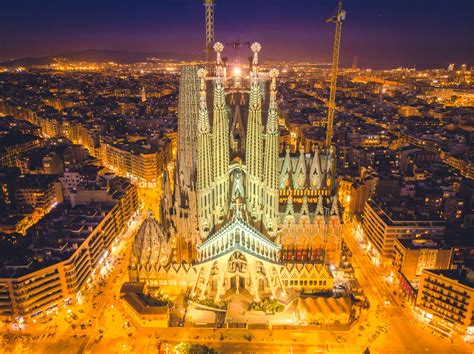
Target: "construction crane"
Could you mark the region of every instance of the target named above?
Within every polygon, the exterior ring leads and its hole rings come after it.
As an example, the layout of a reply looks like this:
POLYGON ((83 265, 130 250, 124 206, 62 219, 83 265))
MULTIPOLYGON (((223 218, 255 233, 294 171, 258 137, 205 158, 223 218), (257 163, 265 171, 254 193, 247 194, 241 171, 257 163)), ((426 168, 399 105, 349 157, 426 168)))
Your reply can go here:
POLYGON ((226 46, 230 46, 231 47, 235 50, 237 58, 238 56, 239 58, 241 47, 245 45, 246 46, 250 48, 251 44, 251 42, 250 41, 244 42, 240 41, 240 37, 238 36, 236 41, 228 43, 225 43, 226 46))
POLYGON ((333 127, 334 120, 335 114, 336 102, 337 80, 340 48, 342 27, 342 23, 344 20, 346 15, 346 11, 342 7, 342 0, 340 0, 338 5, 337 14, 325 21, 329 23, 333 23, 336 25, 335 32, 333 52, 332 61, 331 76, 330 89, 330 95, 328 103, 328 115, 326 137, 326 148, 329 149, 332 143, 333 127))
POLYGON ((209 66, 210 61, 212 57, 212 49, 214 42, 214 7, 215 5, 214 0, 204 0, 205 14, 205 18, 206 40, 205 48, 206 56, 206 62, 209 66))

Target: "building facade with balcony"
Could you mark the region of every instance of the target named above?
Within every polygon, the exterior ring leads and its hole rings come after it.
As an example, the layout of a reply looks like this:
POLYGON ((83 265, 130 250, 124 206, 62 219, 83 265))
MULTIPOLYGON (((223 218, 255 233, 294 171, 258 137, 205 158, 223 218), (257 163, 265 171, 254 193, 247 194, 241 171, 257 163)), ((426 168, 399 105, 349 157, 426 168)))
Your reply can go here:
POLYGON ((105 203, 93 202, 73 207, 65 203, 59 205, 29 230, 25 237, 29 237, 27 250, 20 255, 5 259, 0 269, 0 318, 7 320, 31 321, 38 316, 44 315, 61 308, 71 302, 81 301, 82 292, 90 281, 101 272, 112 249, 115 240, 127 226, 130 219, 138 208, 138 200, 136 187, 124 180, 117 178, 108 185, 107 193, 112 195, 111 201, 105 203), (32 234, 41 236, 35 239, 32 234))
POLYGON ((396 273, 395 275, 399 283, 399 287, 408 298, 410 302, 414 302, 422 273, 423 269, 450 269, 453 258, 453 248, 445 245, 444 242, 425 238, 414 239, 399 238, 395 240, 393 262, 393 266, 396 273))
POLYGON ((101 147, 101 155, 104 165, 119 175, 130 178, 131 181, 139 186, 153 188, 161 181, 162 172, 167 165, 171 158, 171 141, 166 138, 158 145, 153 145, 144 140, 135 142, 120 143, 102 142, 101 147))
POLYGON ((365 205, 364 211, 363 230, 370 243, 370 247, 382 260, 390 262, 393 257, 395 241, 399 237, 414 239, 424 237, 429 237, 435 239, 443 238, 445 230, 445 223, 436 218, 432 218, 428 215, 417 214, 416 210, 412 210, 409 206, 398 202, 397 198, 378 198, 368 200, 365 205))
POLYGON ((446 335, 450 335, 456 332, 462 334, 467 334, 472 332, 473 328, 474 304, 474 276, 472 272, 464 269, 460 270, 429 270, 425 269, 422 273, 419 289, 416 302, 417 309, 420 311, 422 316, 434 330, 446 335))

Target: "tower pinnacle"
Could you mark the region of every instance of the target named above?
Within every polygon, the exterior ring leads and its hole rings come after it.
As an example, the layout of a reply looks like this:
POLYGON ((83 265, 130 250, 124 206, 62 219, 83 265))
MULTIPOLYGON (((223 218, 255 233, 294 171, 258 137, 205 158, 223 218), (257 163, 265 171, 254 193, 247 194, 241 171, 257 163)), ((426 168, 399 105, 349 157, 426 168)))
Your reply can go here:
POLYGON ((251 211, 253 217, 257 218, 261 208, 262 201, 261 199, 262 187, 261 183, 262 179, 263 144, 262 127, 262 102, 261 87, 259 82, 258 63, 258 54, 261 49, 260 44, 256 42, 251 45, 251 49, 254 54, 252 62, 252 69, 250 75, 251 80, 250 87, 248 122, 246 146, 247 181, 247 190, 250 191, 246 199, 247 203, 247 209, 251 211))
POLYGON ((253 68, 255 68, 254 70, 255 70, 257 65, 258 65, 258 53, 259 53, 261 49, 261 45, 257 42, 255 42, 251 45, 251 49, 254 54, 252 64, 253 68))
POLYGON ((265 139, 263 167, 263 182, 265 187, 262 191, 264 200, 264 216, 263 221, 266 228, 271 236, 276 236, 277 231, 278 199, 278 146, 279 142, 278 119, 278 109, 276 101, 276 79, 279 74, 278 70, 273 69, 268 73, 271 79, 270 86, 270 98, 265 139))
POLYGON ((276 98, 276 79, 280 72, 276 69, 271 69, 269 73, 271 79, 270 88, 270 97, 269 110, 267 124, 267 133, 274 133, 278 131, 278 116, 276 98))
POLYGON ((200 80, 199 99, 199 115, 197 141, 198 141, 198 154, 197 185, 198 217, 198 224, 201 238, 204 238, 209 230, 213 225, 213 219, 212 200, 213 196, 212 192, 213 174, 212 147, 212 137, 210 131, 209 117, 206 96, 206 84, 205 80, 207 73, 206 69, 200 68, 197 73, 200 80))
POLYGON ((212 131, 213 147, 214 151, 213 156, 213 163, 215 187, 214 190, 214 201, 217 221, 227 215, 228 205, 228 194, 229 182, 228 177, 229 155, 228 116, 225 97, 224 80, 224 70, 221 55, 224 48, 222 43, 218 42, 213 45, 216 52, 216 75, 214 91, 213 112, 213 127, 212 131))
POLYGON ((224 48, 223 44, 219 42, 216 42, 213 47, 217 55, 216 62, 217 66, 222 65, 222 63, 221 54, 224 48))
POLYGON ((144 103, 147 101, 146 90, 145 91, 145 86, 142 87, 141 96, 141 102, 144 103))
POLYGON ((207 75, 207 70, 203 68, 198 70, 198 76, 200 79, 200 89, 199 98, 200 96, 199 105, 200 112, 199 119, 199 129, 200 133, 209 133, 210 131, 206 98, 206 86, 205 79, 207 75))
POLYGON ((224 108, 225 104, 224 80, 224 71, 222 59, 221 54, 224 48, 223 44, 217 41, 214 45, 214 49, 216 53, 216 76, 215 99, 214 104, 221 108, 224 108))

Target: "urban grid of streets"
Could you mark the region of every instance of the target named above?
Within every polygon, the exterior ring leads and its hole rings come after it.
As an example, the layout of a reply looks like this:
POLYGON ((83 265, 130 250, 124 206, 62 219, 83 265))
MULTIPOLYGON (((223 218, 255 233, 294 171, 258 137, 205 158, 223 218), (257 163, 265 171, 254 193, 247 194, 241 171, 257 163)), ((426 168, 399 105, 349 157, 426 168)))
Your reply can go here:
POLYGON ((126 230, 108 260, 109 271, 102 279, 99 275, 83 298, 83 304, 60 310, 50 321, 17 328, 3 328, 1 353, 118 353, 122 352, 145 353, 156 353, 160 349, 165 352, 180 342, 189 342, 209 345, 220 352, 337 353, 361 353, 368 347, 372 353, 472 353, 465 343, 458 339, 454 342, 434 336, 429 328, 424 328, 415 318, 410 307, 404 305, 400 299, 393 295, 394 290, 389 288, 383 275, 359 246, 354 237, 354 225, 345 224, 344 235, 345 241, 351 251, 355 274, 370 303, 370 308, 348 332, 290 330, 265 330, 185 328, 179 327, 159 329, 137 328, 129 317, 124 313, 119 300, 120 285, 128 279, 127 266, 133 238, 146 213, 142 211, 131 224, 130 228, 126 230))

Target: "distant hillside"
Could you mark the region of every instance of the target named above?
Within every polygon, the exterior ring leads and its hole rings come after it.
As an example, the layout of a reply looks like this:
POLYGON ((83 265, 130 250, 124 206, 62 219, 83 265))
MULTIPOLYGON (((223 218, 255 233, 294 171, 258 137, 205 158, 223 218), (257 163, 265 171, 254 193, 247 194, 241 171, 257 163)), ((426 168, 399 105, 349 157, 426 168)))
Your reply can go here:
POLYGON ((30 57, 26 57, 24 58, 10 60, 3 62, 0 63, 1 68, 2 67, 19 67, 17 66, 27 67, 35 65, 46 65, 51 63, 52 61, 52 57, 42 57, 38 58, 30 57))
POLYGON ((0 66, 7 67, 14 67, 18 66, 29 67, 37 65, 47 65, 53 63, 54 58, 63 58, 76 61, 93 62, 106 62, 111 61, 122 64, 130 64, 140 62, 152 57, 163 59, 189 60, 193 58, 189 55, 185 55, 168 52, 159 53, 145 52, 135 52, 112 50, 86 50, 82 51, 63 53, 56 55, 35 58, 31 57, 22 58, 1 62, 0 66))

